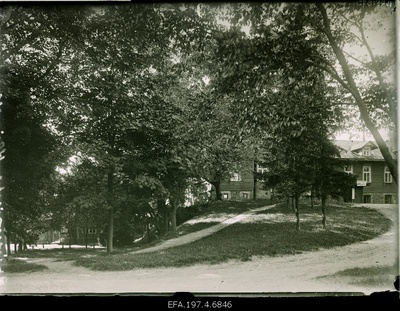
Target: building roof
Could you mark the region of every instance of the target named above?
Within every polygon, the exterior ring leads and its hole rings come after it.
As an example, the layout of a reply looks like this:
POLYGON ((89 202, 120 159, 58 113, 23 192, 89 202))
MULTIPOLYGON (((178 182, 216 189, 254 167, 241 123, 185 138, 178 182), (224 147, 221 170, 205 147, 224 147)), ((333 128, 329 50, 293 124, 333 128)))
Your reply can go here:
POLYGON ((356 151, 360 150, 366 146, 368 145, 371 149, 375 149, 379 147, 374 143, 376 142, 370 141, 364 141, 362 142, 351 145, 351 151, 356 151))
POLYGON ((369 161, 385 161, 382 154, 374 141, 365 141, 343 140, 335 140, 334 143, 339 149, 341 159, 355 160, 360 161, 360 160, 369 161), (361 153, 362 149, 367 145, 371 147, 370 156, 366 156, 361 153))

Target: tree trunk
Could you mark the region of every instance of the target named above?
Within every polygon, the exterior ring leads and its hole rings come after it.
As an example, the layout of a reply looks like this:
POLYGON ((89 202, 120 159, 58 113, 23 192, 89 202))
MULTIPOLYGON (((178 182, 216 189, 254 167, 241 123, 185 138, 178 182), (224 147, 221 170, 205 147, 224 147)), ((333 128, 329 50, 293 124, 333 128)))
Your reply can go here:
POLYGON ((161 234, 165 234, 169 229, 169 215, 167 207, 164 200, 158 200, 157 202, 158 210, 161 215, 163 215, 162 220, 162 224, 160 224, 160 229, 162 230, 161 234))
POLYGON ((329 21, 326 10, 323 4, 317 3, 316 5, 320 11, 323 18, 324 26, 324 31, 329 41, 330 45, 338 60, 343 70, 343 72, 347 81, 348 85, 338 77, 334 77, 339 83, 351 93, 355 100, 360 112, 361 117, 364 121, 365 125, 373 136, 383 156, 393 178, 397 184, 398 180, 397 163, 393 158, 386 143, 370 118, 369 113, 360 94, 343 52, 336 41, 332 34, 329 21))
POLYGON ((215 187, 216 195, 216 200, 221 201, 222 201, 222 196, 220 184, 220 181, 216 181, 211 184, 215 187))
POLYGON ((322 225, 325 230, 326 228, 326 196, 324 193, 321 198, 321 203, 322 219, 322 225))
POLYGON ((88 227, 85 227, 85 248, 87 251, 88 245, 88 227))
POLYGON ((113 239, 114 221, 114 213, 113 206, 110 206, 108 212, 108 226, 107 245, 107 254, 111 254, 113 251, 113 239))
POLYGON ((293 211, 296 212, 295 201, 295 199, 293 195, 291 198, 291 206, 293 211))
POLYGON ((174 233, 175 232, 177 227, 176 220, 177 205, 176 202, 172 202, 171 207, 170 215, 171 225, 171 229, 174 233))
POLYGON ((312 187, 311 190, 310 200, 310 204, 312 209, 314 208, 314 187, 312 187))
POLYGON ((164 228, 165 232, 168 232, 169 230, 169 215, 168 210, 166 206, 164 206, 164 228))
POLYGON ((150 242, 151 241, 150 232, 150 225, 148 222, 146 225, 147 237, 147 241, 150 242))
POLYGON ((254 171, 254 175, 253 192, 253 200, 256 200, 257 198, 257 179, 256 175, 257 171, 257 165, 255 161, 254 162, 254 168, 253 166, 254 171))
POLYGON ((11 256, 11 236, 9 233, 6 237, 7 243, 7 252, 8 256, 11 256))
POLYGON ((300 229, 300 225, 299 208, 299 195, 296 194, 294 199, 295 203, 295 207, 296 221, 296 230, 299 231, 300 229))
POLYGON ((286 206, 289 210, 290 206, 290 197, 286 197, 286 206))
POLYGON ((111 254, 113 251, 113 242, 114 220, 114 210, 113 203, 114 205, 113 198, 114 178, 114 174, 113 169, 109 174, 108 172, 107 181, 107 188, 109 200, 108 209, 109 207, 108 214, 108 224, 107 245, 107 254, 111 254))

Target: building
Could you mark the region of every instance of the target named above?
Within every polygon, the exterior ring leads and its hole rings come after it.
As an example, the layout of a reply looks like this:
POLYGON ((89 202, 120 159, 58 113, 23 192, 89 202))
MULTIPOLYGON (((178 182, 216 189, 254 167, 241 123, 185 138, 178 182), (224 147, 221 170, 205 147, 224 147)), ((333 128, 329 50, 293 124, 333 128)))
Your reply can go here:
MULTIPOLYGON (((343 199, 345 202, 358 203, 377 203, 394 204, 398 202, 398 187, 392 176, 378 147, 374 141, 335 140, 334 142, 339 150, 342 167, 338 167, 348 173, 356 175, 357 179, 357 183, 350 189, 343 199)), ((249 161, 240 172, 233 172, 230 179, 221 183, 222 200, 245 200, 257 198, 271 198, 272 190, 266 190, 261 182, 256 181, 253 174, 256 171, 261 173, 268 169, 256 165, 253 161, 249 161)))
POLYGON ((380 203, 393 204, 398 202, 398 188, 396 183, 393 179, 382 155, 378 147, 374 141, 362 141, 338 140, 334 142, 339 147, 340 157, 343 161, 343 171, 353 174, 357 176, 357 184, 349 190, 348 194, 343 200, 354 203, 380 203))
POLYGON ((245 163, 243 167, 240 171, 236 172, 232 172, 230 179, 223 181, 220 186, 221 188, 222 200, 239 200, 262 199, 271 199, 271 191, 265 189, 262 183, 257 181, 254 177, 254 172, 256 171, 261 173, 267 169, 260 167, 253 162, 255 161, 250 161, 245 163))

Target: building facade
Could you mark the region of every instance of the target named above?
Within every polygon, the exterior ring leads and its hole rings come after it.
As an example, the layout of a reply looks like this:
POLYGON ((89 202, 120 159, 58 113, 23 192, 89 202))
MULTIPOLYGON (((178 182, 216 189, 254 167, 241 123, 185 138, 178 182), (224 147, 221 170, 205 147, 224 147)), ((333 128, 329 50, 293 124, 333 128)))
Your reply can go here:
POLYGON ((222 182, 221 183, 221 192, 223 200, 240 200, 263 199, 271 199, 271 190, 264 189, 264 185, 260 182, 255 179, 254 174, 255 171, 262 172, 267 169, 260 167, 253 162, 255 161, 247 161, 243 166, 241 170, 236 172, 232 172, 230 178, 222 182))
MULTIPOLYGON (((357 177, 357 181, 355 185, 351 187, 343 198, 344 202, 357 203, 369 203, 392 204, 398 203, 398 187, 392 176, 378 147, 374 141, 364 141, 338 140, 333 142, 339 149, 342 166, 338 168, 357 177)), ((222 200, 245 200, 259 198, 265 198, 270 199, 273 191, 265 189, 263 183, 254 179, 254 172, 263 172, 268 169, 260 167, 253 162, 255 161, 249 161, 240 172, 232 172, 230 179, 221 183, 222 200)))
POLYGON ((343 162, 343 170, 348 173, 356 175, 357 179, 357 183, 349 191, 344 199, 346 202, 359 203, 373 203, 394 204, 398 202, 398 187, 392 176, 378 147, 374 141, 340 141, 334 141, 339 149, 341 158, 343 162))

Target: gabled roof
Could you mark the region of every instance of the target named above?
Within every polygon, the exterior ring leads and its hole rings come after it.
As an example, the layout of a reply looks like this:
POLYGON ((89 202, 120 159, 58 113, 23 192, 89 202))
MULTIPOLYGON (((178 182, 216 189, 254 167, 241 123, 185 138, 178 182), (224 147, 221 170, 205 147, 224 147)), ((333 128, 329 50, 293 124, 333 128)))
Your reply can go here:
POLYGON ((339 149, 340 154, 340 158, 344 159, 353 160, 381 161, 384 161, 383 155, 381 153, 377 145, 374 141, 364 141, 342 140, 335 140, 334 143, 339 149), (365 156, 361 153, 356 151, 360 150, 367 145, 371 147, 370 156, 365 156))
POLYGON ((368 145, 371 149, 375 149, 379 147, 374 143, 376 142, 370 141, 362 141, 364 142, 357 143, 351 146, 351 151, 355 151, 360 150, 363 148, 368 145))

